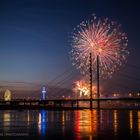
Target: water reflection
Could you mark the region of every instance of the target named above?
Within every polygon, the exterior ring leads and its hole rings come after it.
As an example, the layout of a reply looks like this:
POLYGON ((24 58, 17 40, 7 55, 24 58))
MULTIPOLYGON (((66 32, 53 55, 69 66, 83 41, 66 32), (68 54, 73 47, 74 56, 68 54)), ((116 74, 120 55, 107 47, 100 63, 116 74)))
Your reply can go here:
POLYGON ((3 118, 3 125, 7 127, 4 127, 4 131, 8 131, 9 129, 9 128, 11 121, 11 116, 9 111, 4 111, 3 118))
POLYGON ((138 129, 139 139, 140 137, 140 111, 138 111, 138 129))
POLYGON ((43 136, 47 135, 46 134, 47 120, 47 115, 46 117, 47 112, 45 110, 41 110, 43 111, 39 112, 38 120, 38 124, 39 134, 41 134, 43 136))
POLYGON ((132 113, 134 112, 130 111, 129 112, 129 116, 130 128, 130 135, 134 134, 133 133, 133 114, 132 113))
POLYGON ((97 135, 97 122, 98 124, 97 120, 98 122, 97 117, 97 110, 93 110, 92 113, 91 117, 92 119, 92 128, 94 136, 96 133, 97 135))
POLYGON ((92 140, 93 137, 96 137, 97 133, 98 123, 99 119, 98 121, 98 115, 97 110, 86 110, 84 111, 75 111, 75 132, 77 132, 77 136, 76 139, 80 139, 81 135, 81 134, 86 135, 92 140))
POLYGON ((3 119, 5 120, 3 120, 6 124, 7 122, 10 123, 11 117, 10 116, 10 112, 4 112, 4 118, 3 119))
POLYGON ((117 110, 114 110, 114 134, 117 135, 118 122, 117 114, 117 110))
POLYGON ((36 110, 24 110, 19 112, 19 111, 10 110, 8 111, 0 111, 0 131, 21 132, 21 128, 23 133, 24 132, 29 132, 30 136, 35 135, 36 135, 41 139, 45 137, 46 139, 48 138, 49 140, 57 138, 58 139, 64 139, 83 140, 85 139, 90 140, 99 139, 103 140, 112 139, 119 140, 124 137, 129 140, 130 139, 135 140, 140 139, 140 111, 136 110, 85 110, 63 111, 58 111, 36 110))
POLYGON ((29 127, 30 123, 30 114, 28 109, 27 114, 27 124, 29 127))
POLYGON ((65 127, 65 120, 66 116, 65 118, 65 113, 66 112, 62 111, 62 132, 64 135, 65 127))

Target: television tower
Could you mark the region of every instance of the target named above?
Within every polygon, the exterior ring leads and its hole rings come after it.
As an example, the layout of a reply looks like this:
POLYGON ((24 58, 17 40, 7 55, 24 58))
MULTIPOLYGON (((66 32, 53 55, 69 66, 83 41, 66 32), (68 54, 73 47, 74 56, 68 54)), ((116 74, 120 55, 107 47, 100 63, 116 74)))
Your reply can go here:
POLYGON ((46 100, 46 87, 44 86, 43 85, 42 90, 41 100, 46 100))

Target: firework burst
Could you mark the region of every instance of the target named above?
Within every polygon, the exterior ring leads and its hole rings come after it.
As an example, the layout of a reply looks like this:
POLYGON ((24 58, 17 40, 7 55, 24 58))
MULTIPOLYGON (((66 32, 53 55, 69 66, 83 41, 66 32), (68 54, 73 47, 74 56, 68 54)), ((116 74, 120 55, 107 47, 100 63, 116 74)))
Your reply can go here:
MULTIPOLYGON (((78 80, 80 81, 76 81, 74 82, 74 86, 73 90, 74 92, 77 96, 78 97, 85 97, 83 96, 88 97, 90 97, 90 87, 89 83, 84 80, 78 80)), ((94 96, 96 95, 97 91, 96 87, 94 84, 92 87, 92 92, 94 96)))
POLYGON ((89 72, 89 57, 90 53, 92 54, 93 72, 97 71, 96 70, 96 62, 97 56, 99 56, 100 64, 100 76, 105 77, 110 77, 113 73, 115 71, 119 68, 126 59, 129 53, 127 49, 128 44, 128 40, 126 34, 122 32, 121 31, 121 26, 117 24, 117 23, 113 21, 109 21, 106 17, 106 19, 97 19, 95 15, 94 15, 92 19, 93 20, 82 22, 74 30, 72 38, 72 48, 71 52, 72 60, 72 65, 76 66, 76 68, 81 70, 82 74, 88 74, 89 72))

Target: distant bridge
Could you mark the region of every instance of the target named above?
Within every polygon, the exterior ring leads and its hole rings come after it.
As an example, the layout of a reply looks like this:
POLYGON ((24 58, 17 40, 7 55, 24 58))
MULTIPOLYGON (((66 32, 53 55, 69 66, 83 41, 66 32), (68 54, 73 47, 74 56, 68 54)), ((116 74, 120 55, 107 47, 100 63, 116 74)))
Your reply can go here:
MULTIPOLYGON (((85 109, 90 108, 89 105, 89 104, 91 100, 89 99, 57 99, 39 100, 29 100, 22 99, 18 100, 14 100, 8 101, 0 100, 0 109, 85 109)), ((100 107, 101 109, 106 108, 129 108, 140 109, 140 98, 102 98, 98 99, 92 99, 93 103, 93 108, 97 108, 97 106, 96 104, 98 100, 100 103, 100 107)))

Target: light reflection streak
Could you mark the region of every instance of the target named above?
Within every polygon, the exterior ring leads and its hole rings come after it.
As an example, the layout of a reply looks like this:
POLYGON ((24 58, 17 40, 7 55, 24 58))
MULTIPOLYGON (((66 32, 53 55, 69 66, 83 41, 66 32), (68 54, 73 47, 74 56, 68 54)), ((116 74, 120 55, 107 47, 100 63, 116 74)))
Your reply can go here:
POLYGON ((76 111, 75 114, 75 130, 78 134, 76 138, 76 140, 80 140, 80 133, 87 134, 89 135, 89 140, 91 140, 94 138, 92 137, 97 135, 98 121, 98 117, 97 110, 87 110, 85 111, 76 111))
POLYGON ((3 118, 4 130, 8 131, 7 130, 11 128, 9 128, 11 121, 11 116, 10 112, 8 112, 4 111, 3 118), (8 127, 7 128, 7 126, 8 126, 8 127))
POLYGON ((38 126, 39 134, 41 134, 43 136, 47 135, 46 134, 46 130, 47 120, 46 111, 42 110, 43 111, 39 112, 38 122, 38 126))
POLYGON ((29 127, 30 123, 30 113, 28 109, 27 116, 27 124, 29 127))
POLYGON ((117 115, 117 110, 114 110, 114 134, 117 135, 118 123, 118 121, 117 118, 118 120, 117 115))
POLYGON ((10 122, 11 119, 10 114, 9 112, 4 112, 4 122, 7 122, 5 123, 10 122))
POLYGON ((138 111, 138 133, 140 139, 140 111, 138 111))
POLYGON ((93 128, 93 133, 94 135, 97 134, 97 125, 98 121, 97 116, 97 110, 92 110, 92 114, 93 118, 92 116, 93 120, 93 126, 92 124, 93 128))
POLYGON ((130 133, 132 136, 133 130, 133 112, 131 110, 129 113, 129 117, 130 129, 130 133))
POLYGON ((65 130, 65 113, 66 112, 62 111, 62 130, 63 134, 65 130))
POLYGON ((41 134, 41 113, 39 112, 38 122, 38 126, 39 134, 41 134))

